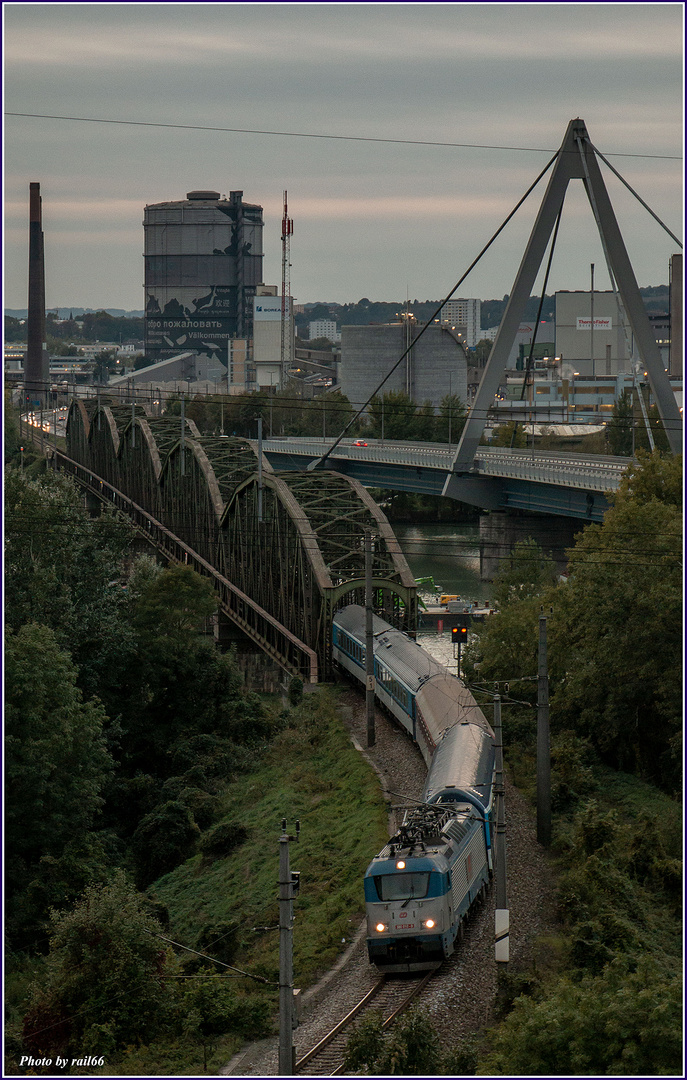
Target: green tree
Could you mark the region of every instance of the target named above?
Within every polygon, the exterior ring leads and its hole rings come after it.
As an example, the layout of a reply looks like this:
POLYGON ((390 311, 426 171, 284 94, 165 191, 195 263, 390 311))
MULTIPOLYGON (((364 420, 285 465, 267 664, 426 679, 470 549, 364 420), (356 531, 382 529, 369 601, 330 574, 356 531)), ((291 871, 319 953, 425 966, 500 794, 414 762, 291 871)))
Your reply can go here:
POLYGON ((191 638, 196 636, 206 620, 217 610, 217 600, 211 582, 186 566, 176 566, 162 572, 154 577, 141 592, 136 607, 134 621, 139 632, 146 640, 160 636, 183 645, 191 638))
POLYGON ((135 870, 135 878, 138 888, 144 889, 158 878, 167 873, 194 854, 200 835, 200 830, 187 806, 180 801, 170 801, 160 805, 151 813, 142 819, 133 836, 132 848, 135 870))
POLYGON ((143 897, 135 891, 122 872, 118 872, 110 884, 89 886, 82 897, 69 912, 53 913, 50 950, 44 975, 34 987, 24 1023, 23 1038, 25 1051, 35 1055, 65 1053, 71 1056, 108 1052, 142 1040, 149 1041, 171 1021, 174 992, 163 976, 174 967, 159 937, 161 928, 143 897))
MULTIPOLYGON (((601 525, 588 525, 570 550, 567 582, 546 586, 548 572, 531 580, 525 563, 512 578, 509 571, 495 590, 503 609, 484 626, 477 643, 466 650, 466 669, 473 673, 475 662, 480 662, 480 680, 524 678, 536 675, 537 622, 542 605, 549 612, 548 630, 552 731, 566 730, 585 740, 612 767, 642 775, 672 793, 680 784, 682 692, 681 687, 682 633, 682 518, 680 504, 681 458, 665 458, 656 453, 628 471, 601 525)), ((532 700, 532 684, 518 683, 517 697, 532 700)))
POLYGON ((126 596, 122 587, 121 563, 134 533, 130 524, 110 509, 95 520, 89 517, 72 480, 48 470, 33 478, 13 468, 5 476, 5 616, 7 625, 16 630, 31 621, 52 627, 61 646, 68 648, 78 669, 78 683, 87 697, 117 692, 118 664, 132 636, 126 617, 126 596))
POLYGON ((633 391, 627 388, 619 397, 614 404, 611 417, 607 427, 607 435, 611 454, 619 456, 632 456, 634 443, 633 436, 634 412, 633 391))
POLYGON ((308 349, 331 352, 334 343, 327 337, 320 337, 312 339, 306 339, 301 346, 308 349))
POLYGON ((7 342, 25 342, 27 335, 27 328, 25 320, 22 322, 16 317, 4 315, 4 340, 7 342))
POLYGON ((205 976, 191 983, 185 990, 181 1007, 184 1033, 200 1043, 203 1051, 203 1069, 207 1071, 208 1051, 219 1036, 232 1032, 239 1034, 245 1039, 256 1039, 268 1035, 270 1027, 269 1020, 270 1002, 263 996, 245 994, 237 995, 235 988, 224 978, 218 975, 207 966, 201 970, 205 976))
POLYGON ((513 602, 539 597, 546 589, 556 584, 557 578, 556 566, 551 558, 545 557, 539 544, 530 537, 515 544, 510 557, 500 569, 493 583, 493 599, 502 610, 513 602))
POLYGON ((423 442, 432 442, 436 440, 436 419, 433 406, 430 400, 426 400, 418 407, 415 418, 414 429, 414 438, 423 442))
POLYGON ((491 1050, 481 1066, 487 1075, 592 1076, 649 1076, 679 1074, 681 1067, 682 998, 679 978, 655 962, 640 960, 634 972, 624 962, 614 962, 598 977, 586 976, 579 981, 560 977, 552 992, 540 1000, 522 996, 516 1000, 512 1013, 502 1025, 492 1033, 491 1050))
POLYGON ((683 460, 682 455, 665 456, 657 452, 650 454, 642 450, 637 450, 637 463, 630 465, 623 474, 617 492, 609 494, 609 499, 612 504, 623 502, 638 505, 650 504, 654 500, 681 510, 683 501, 683 460))
POLYGON ((473 352, 475 363, 479 368, 483 368, 486 364, 493 346, 493 342, 487 339, 480 339, 477 343, 473 352))
POLYGON ((10 391, 5 387, 4 398, 4 456, 5 464, 19 464, 20 459, 19 450, 19 423, 17 410, 12 406, 10 391))
POLYGON ((116 355, 114 351, 103 349, 95 355, 93 359, 94 367, 94 378, 97 383, 103 384, 108 383, 110 377, 116 370, 116 355))
POLYGON ((467 416, 466 406, 457 394, 445 395, 441 402, 436 423, 436 440, 442 442, 450 442, 455 443, 459 440, 466 422, 467 416))
POLYGON ((632 472, 616 495, 602 525, 589 525, 570 552, 568 584, 558 591, 554 604, 555 616, 551 621, 550 660, 556 686, 552 701, 563 725, 589 739, 610 765, 632 772, 639 772, 669 789, 679 783, 681 712, 682 605, 682 514, 676 503, 678 466, 676 459, 661 459, 658 453, 632 472))
POLYGON ((390 1031, 384 1031, 381 1013, 373 1013, 364 1019, 349 1039, 346 1047, 345 1068, 353 1072, 359 1072, 364 1069, 364 1075, 425 1075, 440 1075, 442 1062, 439 1037, 424 1010, 413 1009, 401 1017, 390 1031))
MULTIPOLYGON (((217 601, 210 583, 188 567, 177 567, 157 572, 151 565, 139 564, 132 580, 131 617, 135 638, 134 659, 120 671, 118 705, 122 735, 121 758, 125 775, 134 778, 138 772, 167 779, 206 761, 213 775, 222 768, 228 777, 232 771, 232 748, 238 764, 235 744, 258 745, 274 728, 257 696, 243 693, 243 678, 232 654, 221 654, 210 637, 202 633, 204 620, 216 609, 217 601), (206 739, 202 747, 193 743, 196 738, 206 739)), ((196 782, 184 785, 197 788, 196 782)))
POLYGON ((382 413, 383 415, 383 434, 385 439, 393 440, 414 439, 416 427, 417 406, 404 391, 390 391, 383 394, 381 399, 375 396, 370 403, 368 410, 370 421, 370 435, 375 438, 382 438, 382 413))
POLYGON ((492 439, 489 445, 522 448, 527 448, 527 435, 522 424, 512 421, 504 423, 500 423, 496 428, 492 439))
MULTIPOLYGON (((21 911, 26 889, 40 873, 40 859, 63 857, 68 847, 73 854, 85 839, 103 806, 103 788, 114 765, 104 735, 105 714, 98 700, 84 701, 76 682, 76 669, 68 654, 60 648, 54 632, 47 627, 29 623, 15 632, 7 630, 5 658, 5 770, 6 792, 5 837, 7 855, 6 872, 7 897, 12 925, 24 924, 26 912, 21 911)), ((62 894, 52 898, 64 902, 74 884, 68 877, 63 883, 62 894)))
MULTIPOLYGON (((492 680, 509 680, 512 695, 519 699, 534 702, 536 698, 536 683, 531 681, 537 672, 538 635, 538 617, 545 597, 547 602, 556 579, 556 571, 552 560, 544 556, 538 544, 529 538, 516 544, 507 563, 494 580, 493 595, 499 610, 484 624, 476 641, 469 644, 465 652, 465 669, 472 679, 476 676, 475 664, 479 662, 479 682, 488 684, 492 680)), ((510 743, 517 737, 528 742, 534 732, 534 717, 531 709, 522 714, 514 710, 505 736, 510 743)))

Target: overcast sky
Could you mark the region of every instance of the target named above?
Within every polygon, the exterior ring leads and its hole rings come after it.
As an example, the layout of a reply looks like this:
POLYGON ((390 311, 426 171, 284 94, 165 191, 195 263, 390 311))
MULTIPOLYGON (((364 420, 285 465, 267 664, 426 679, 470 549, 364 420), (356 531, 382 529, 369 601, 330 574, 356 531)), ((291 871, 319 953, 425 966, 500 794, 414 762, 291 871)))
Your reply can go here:
MULTIPOLYGON (((181 198, 192 189, 243 190, 245 200, 264 206, 264 281, 281 281, 280 218, 285 188, 293 222, 291 290, 296 302, 435 299, 445 297, 560 144, 570 118, 583 117, 593 142, 677 236, 681 236, 683 200, 683 3, 499 4, 116 4, 4 3, 5 111, 59 116, 381 139, 404 139, 526 148, 521 150, 417 145, 5 117, 5 308, 27 307, 28 183, 39 181, 43 200, 47 305, 143 309, 143 206, 181 198)), ((603 253, 580 181, 569 188, 548 290, 589 288, 590 263, 595 262, 595 288, 609 288, 603 253)), ((609 191, 640 286, 665 283, 675 244, 602 164, 609 191)), ((543 181, 456 295, 493 298, 510 291, 544 189, 543 181)))

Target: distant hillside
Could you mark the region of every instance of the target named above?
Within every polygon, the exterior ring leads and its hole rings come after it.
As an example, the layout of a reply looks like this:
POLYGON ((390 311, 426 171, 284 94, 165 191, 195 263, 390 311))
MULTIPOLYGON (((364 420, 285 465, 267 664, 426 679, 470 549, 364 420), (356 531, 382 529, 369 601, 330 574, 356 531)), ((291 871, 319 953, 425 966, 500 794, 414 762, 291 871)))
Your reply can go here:
MULTIPOLYGON (((125 309, 101 308, 94 309, 75 306, 71 307, 50 308, 49 311, 54 314, 57 312, 57 317, 61 319, 66 319, 72 316, 76 318, 86 314, 94 314, 103 310, 114 317, 139 318, 144 316, 144 310, 138 310, 126 311, 125 309)), ((4 314, 13 318, 22 319, 27 317, 28 313, 27 309, 5 309, 4 314)))
MULTIPOLYGON (((328 319, 334 320, 339 325, 362 325, 395 321, 399 313, 409 309, 420 325, 431 318, 441 300, 382 302, 364 298, 354 304, 338 304, 331 302, 308 305, 306 312, 295 316, 298 329, 306 327, 309 321, 328 319)), ((669 285, 660 285, 639 288, 648 312, 668 311, 669 299, 669 285)), ((508 299, 508 294, 501 299, 481 300, 481 324, 483 329, 497 326, 501 321, 508 299)), ((545 295, 541 318, 545 320, 554 320, 555 295, 545 295)), ((537 317, 540 298, 536 296, 529 299, 523 317, 528 321, 537 317)))
MULTIPOLYGON (((333 302, 320 302, 308 306, 306 312, 297 314, 295 318, 297 331, 304 331, 310 321, 333 319, 339 325, 363 325, 395 321, 400 313, 408 309, 421 325, 431 317, 440 303, 440 299, 406 302, 372 301, 366 297, 353 304, 340 304, 333 302)), ((116 308, 106 308, 94 309, 75 306, 48 310, 60 319, 79 318, 84 315, 103 311, 116 318, 144 318, 144 310, 127 311, 116 308)), ((639 288, 648 312, 667 312, 669 308, 669 285, 660 285, 639 288)), ((481 324, 483 329, 497 326, 501 321, 508 299, 508 294, 501 299, 481 300, 481 324)), ((542 319, 553 320, 554 316, 555 298, 546 294, 542 310, 542 319)), ((540 297, 531 297, 526 307, 523 318, 530 320, 536 318, 540 297)), ((20 319, 27 318, 27 309, 5 309, 5 316, 20 319)))

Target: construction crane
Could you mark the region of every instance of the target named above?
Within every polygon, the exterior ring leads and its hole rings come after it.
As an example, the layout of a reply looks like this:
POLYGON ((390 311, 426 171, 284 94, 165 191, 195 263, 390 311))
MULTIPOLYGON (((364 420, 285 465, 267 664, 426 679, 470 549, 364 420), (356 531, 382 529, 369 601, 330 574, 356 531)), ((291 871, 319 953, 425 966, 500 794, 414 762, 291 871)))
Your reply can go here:
POLYGON ((281 336, 280 371, 281 387, 285 387, 292 361, 291 350, 291 331, 290 258, 290 237, 293 232, 293 222, 288 216, 287 191, 283 192, 283 210, 281 239, 282 243, 282 278, 281 301, 281 336))

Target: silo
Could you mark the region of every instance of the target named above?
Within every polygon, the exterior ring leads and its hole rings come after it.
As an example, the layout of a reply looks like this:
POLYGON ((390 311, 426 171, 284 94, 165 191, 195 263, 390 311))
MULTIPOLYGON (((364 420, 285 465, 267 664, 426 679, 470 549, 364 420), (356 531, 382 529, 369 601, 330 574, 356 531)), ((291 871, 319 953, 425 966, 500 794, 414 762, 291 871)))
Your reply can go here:
POLYGON ((146 357, 157 361, 187 350, 219 360, 227 368, 230 339, 252 337, 253 300, 257 286, 262 280, 262 248, 263 210, 261 206, 243 202, 243 191, 231 191, 228 199, 214 191, 200 190, 188 192, 185 200, 146 205, 144 213, 145 309, 146 357))

